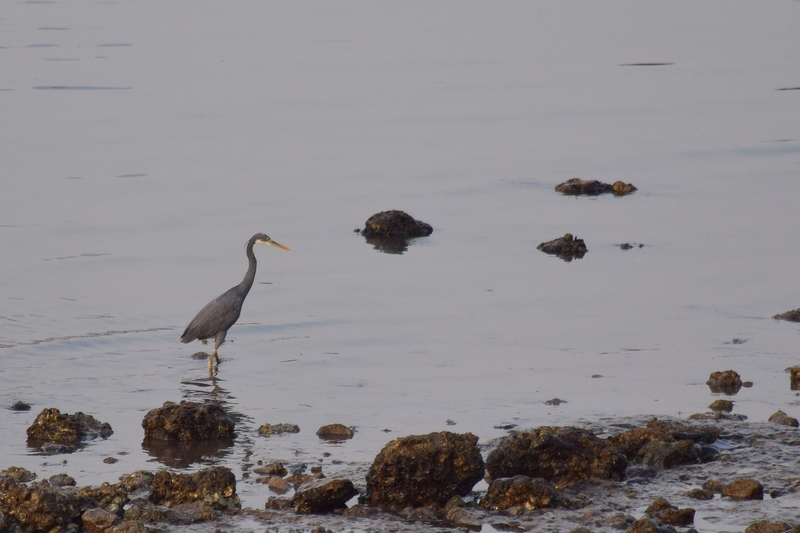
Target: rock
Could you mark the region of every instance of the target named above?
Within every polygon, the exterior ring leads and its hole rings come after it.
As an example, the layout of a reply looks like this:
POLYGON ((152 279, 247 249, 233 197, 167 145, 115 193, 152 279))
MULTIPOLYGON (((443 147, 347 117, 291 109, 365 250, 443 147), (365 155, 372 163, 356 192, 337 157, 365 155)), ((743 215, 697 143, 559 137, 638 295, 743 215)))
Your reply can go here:
POLYGON ((51 476, 48 480, 51 485, 55 487, 76 486, 76 480, 70 476, 64 473, 51 476))
POLYGON ((121 483, 112 485, 106 482, 95 488, 91 487, 84 487, 79 490, 77 494, 80 500, 82 508, 100 508, 104 510, 118 515, 122 514, 124 507, 129 501, 127 494, 124 490, 121 483))
POLYGON ((11 403, 10 409, 16 411, 27 411, 31 409, 31 405, 27 403, 18 400, 12 404, 11 403))
POLYGON ((269 477, 266 481, 266 483, 271 491, 280 494, 284 494, 292 488, 287 480, 274 475, 269 477))
POLYGON ((745 529, 745 532, 750 533, 782 533, 790 530, 792 526, 786 522, 778 521, 773 522, 766 520, 761 520, 753 523, 745 529))
POLYGON ((105 531, 120 520, 119 516, 99 508, 85 510, 81 518, 83 525, 88 533, 101 533, 105 531))
MULTIPOLYGON (((105 439, 114 433, 109 423, 101 423, 91 416, 78 411, 75 415, 63 414, 56 408, 46 408, 40 412, 32 425, 27 429, 28 445, 34 447, 41 448, 47 443, 55 443, 65 445, 75 445, 85 441, 94 439, 98 437, 105 439)), ((59 448, 60 452, 69 452, 75 449, 68 446, 59 448)))
POLYGON ((470 433, 462 434, 440 432, 399 438, 387 443, 373 462, 366 477, 366 501, 367 505, 393 509, 430 504, 442 505, 455 495, 465 496, 484 475, 484 464, 477 444, 478 438, 470 433))
POLYGON ((402 254, 407 248, 410 239, 427 236, 433 232, 433 228, 429 224, 419 221, 402 211, 396 210, 392 210, 374 214, 365 222, 365 227, 360 234, 365 237, 367 242, 385 253, 402 254))
POLYGON ((290 503, 296 512, 305 514, 330 512, 339 509, 346 508, 346 503, 358 493, 351 481, 347 479, 319 479, 303 485, 296 492, 290 503))
POLYGON ((656 497, 651 505, 645 510, 645 514, 653 516, 657 518, 666 524, 685 527, 692 523, 694 519, 695 510, 690 508, 683 509, 679 509, 675 506, 671 505, 667 500, 662 497, 656 497))
POLYGON ((542 478, 552 483, 558 488, 574 485, 588 478, 594 477, 620 480, 624 479, 628 462, 625 456, 614 448, 609 442, 599 439, 587 430, 570 427, 545 427, 526 432, 517 433, 508 437, 494 450, 488 455, 486 465, 489 476, 493 479, 522 475, 534 478, 542 478))
POLYGON ((64 529, 77 526, 81 512, 79 499, 73 494, 68 494, 59 489, 53 487, 45 482, 29 486, 17 482, 12 476, 0 477, 0 524, 4 531, 12 532, 19 530, 24 532, 41 531, 49 531, 55 529, 64 529))
POLYGON ((617 181, 611 185, 595 180, 589 181, 585 181, 578 178, 573 178, 556 186, 554 191, 567 195, 584 195, 595 196, 607 193, 611 193, 617 196, 622 196, 630 194, 638 189, 631 184, 626 184, 620 181, 617 181))
POLYGON ((645 428, 635 428, 609 438, 610 442, 632 462, 642 463, 658 468, 670 468, 680 465, 708 462, 716 456, 716 449, 708 445, 719 437, 719 430, 711 426, 697 426, 654 419, 649 422, 645 428))
POLYGON ((730 414, 722 412, 712 412, 708 413, 699 413, 693 414, 688 417, 691 420, 718 420, 743 421, 747 420, 747 416, 740 414, 730 414))
POLYGON ((794 366, 786 369, 790 374, 790 390, 800 390, 800 366, 794 366))
POLYGON ((174 474, 163 470, 156 473, 154 478, 149 500, 154 503, 172 506, 176 504, 199 501, 204 502, 214 509, 236 509, 240 507, 239 497, 236 493, 236 480, 234 474, 226 467, 212 467, 192 474, 174 474))
POLYGON ((148 471, 140 470, 142 471, 137 471, 125 477, 121 481, 120 486, 126 493, 130 495, 140 491, 151 491, 155 474, 148 471))
POLYGON ((212 402, 196 403, 183 400, 180 404, 165 402, 162 407, 150 410, 145 416, 142 422, 142 426, 145 431, 145 440, 178 441, 195 441, 228 440, 233 439, 235 422, 233 417, 224 410, 219 404, 212 402))
POLYGON ((714 498, 714 492, 710 490, 702 489, 695 488, 688 491, 686 494, 688 497, 699 500, 710 500, 714 498))
POLYGON ((677 533, 674 527, 664 524, 661 520, 651 517, 645 517, 635 521, 626 531, 626 533, 677 533))
POLYGON ((617 181, 612 184, 612 191, 611 191, 614 196, 622 196, 631 194, 637 190, 637 188, 631 184, 626 184, 621 181, 617 181))
POLYGON ((728 395, 735 395, 739 391, 743 384, 739 374, 732 370, 728 370, 724 371, 716 372, 711 373, 709 380, 706 383, 710 388, 713 393, 722 393, 728 395))
POLYGON ((522 475, 509 478, 500 478, 493 480, 488 489, 486 496, 481 500, 480 505, 485 508, 494 510, 507 509, 511 507, 519 507, 528 510, 543 508, 553 508, 557 507, 572 508, 577 507, 570 499, 555 488, 552 484, 541 478, 532 478, 522 475))
POLYGON ((24 468, 12 466, 7 469, 2 471, 1 472, 10 478, 19 483, 25 483, 36 479, 36 474, 24 468))
POLYGON ((547 405, 557 406, 563 403, 567 403, 567 402, 558 398, 552 398, 552 399, 545 401, 544 404, 547 405))
POLYGON ((763 500, 763 487, 761 483, 754 479, 744 478, 727 484, 722 487, 722 494, 736 500, 763 500))
POLYGON ((781 410, 779 410, 768 418, 769 422, 775 423, 788 426, 795 427, 800 427, 800 422, 795 418, 789 416, 781 410))
POLYGON ((775 315, 771 318, 777 319, 796 322, 800 322, 800 308, 775 315))
POLYGON ((540 243, 536 248, 550 255, 555 255, 567 262, 577 259, 583 258, 585 254, 588 250, 583 240, 576 238, 571 234, 567 233, 562 237, 546 242, 540 243))
POLYGON ((718 399, 708 406, 712 411, 730 413, 733 409, 733 402, 729 400, 718 399))
POLYGON ((319 428, 316 433, 317 436, 322 439, 334 441, 339 441, 353 438, 355 431, 351 428, 338 423, 336 424, 330 424, 319 428))
POLYGON ((631 244, 632 243, 623 243, 619 245, 620 249, 625 251, 630 250, 634 248, 638 248, 640 249, 644 247, 644 244, 639 243, 639 244, 635 243, 631 244))
POLYGON ((259 427, 258 433, 262 435, 270 435, 288 433, 299 433, 300 429, 299 426, 292 424, 288 424, 282 423, 273 425, 265 423, 259 427))
POLYGON ((287 475, 288 471, 282 463, 278 462, 274 462, 269 464, 257 467, 253 470, 256 474, 263 475, 283 477, 283 476, 287 475))

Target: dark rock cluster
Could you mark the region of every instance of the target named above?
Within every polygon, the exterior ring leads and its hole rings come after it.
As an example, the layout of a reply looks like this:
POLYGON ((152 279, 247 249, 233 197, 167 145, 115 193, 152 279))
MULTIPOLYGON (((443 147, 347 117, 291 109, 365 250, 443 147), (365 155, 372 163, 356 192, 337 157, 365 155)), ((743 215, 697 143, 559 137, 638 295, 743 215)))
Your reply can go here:
POLYGON ((596 180, 586 181, 577 178, 573 178, 556 186, 555 190, 565 195, 582 195, 595 196, 607 193, 611 193, 615 196, 622 196, 630 194, 638 189, 631 184, 626 184, 621 181, 610 184, 604 183, 596 180))
POLYGON ((562 237, 549 241, 541 243, 536 248, 545 253, 556 256, 567 262, 577 259, 583 258, 588 250, 583 240, 575 237, 572 234, 568 233, 562 237))
POLYGON ((91 416, 80 412, 70 415, 61 413, 57 408, 46 408, 40 412, 34 422, 27 430, 28 444, 35 447, 44 448, 51 444, 62 445, 57 448, 47 448, 59 452, 67 452, 74 451, 76 445, 99 437, 105 439, 114 433, 109 423, 101 423, 91 416))
POLYGON ((406 251, 410 240, 414 238, 428 236, 434 231, 431 225, 417 220, 403 211, 397 210, 389 210, 372 215, 365 223, 365 228, 359 232, 365 237, 367 242, 385 253, 400 254, 406 251))
POLYGON ((178 441, 203 441, 229 439, 234 438, 235 419, 223 409, 219 404, 212 402, 199 403, 186 401, 179 403, 165 402, 162 407, 150 410, 143 419, 142 426, 145 431, 145 440, 178 441))

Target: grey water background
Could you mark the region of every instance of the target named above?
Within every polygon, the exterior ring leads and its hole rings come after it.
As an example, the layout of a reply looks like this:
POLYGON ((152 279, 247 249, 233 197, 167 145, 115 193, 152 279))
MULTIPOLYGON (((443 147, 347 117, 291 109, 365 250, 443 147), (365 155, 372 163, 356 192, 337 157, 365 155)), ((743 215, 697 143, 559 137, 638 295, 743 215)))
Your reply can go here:
POLYGON ((84 485, 116 480, 123 473, 164 467, 163 460, 142 448, 141 418, 164 401, 218 399, 239 416, 237 444, 188 468, 220 463, 235 470, 245 504, 260 507, 270 492, 242 476, 253 460, 323 461, 329 472, 341 464, 367 464, 391 438, 440 430, 471 431, 485 441, 506 433, 495 426, 514 423, 522 427, 643 414, 681 416, 704 411, 714 398, 704 383, 712 371, 733 369, 755 384, 735 395, 735 412, 761 422, 778 409, 800 416, 800 403, 783 369, 800 363, 797 325, 769 318, 800 305, 797 282, 800 179, 800 89, 800 66, 800 3, 794 1, 624 2, 221 2, 176 0, 168 2, 3 2, 0 18, 0 401, 32 403, 31 412, 0 411, 0 468, 23 465, 43 477, 66 471, 84 485), (246 268, 243 245, 261 230, 294 251, 256 247, 259 271, 240 320, 221 350, 222 365, 214 378, 192 353, 209 347, 179 343, 184 326, 206 302, 241 280, 246 268), (25 430, 44 407, 84 412, 112 425, 115 435, 69 455, 45 456, 26 446, 25 430), (381 254, 354 232, 373 212, 400 208, 435 227, 432 236, 414 241, 403 255, 381 254), (573 177, 632 183, 640 190, 630 197, 568 198, 553 192, 554 185, 573 177), (569 232, 587 241, 586 258, 568 263, 535 250, 537 244, 569 232), (316 438, 315 429, 333 421, 358 427, 354 440, 332 445, 316 438), (300 434, 267 439, 255 433, 261 423, 298 423, 300 434), (624 242, 645 244, 626 252, 618 247, 624 242), (567 402, 556 407, 543 403, 555 396, 567 402))

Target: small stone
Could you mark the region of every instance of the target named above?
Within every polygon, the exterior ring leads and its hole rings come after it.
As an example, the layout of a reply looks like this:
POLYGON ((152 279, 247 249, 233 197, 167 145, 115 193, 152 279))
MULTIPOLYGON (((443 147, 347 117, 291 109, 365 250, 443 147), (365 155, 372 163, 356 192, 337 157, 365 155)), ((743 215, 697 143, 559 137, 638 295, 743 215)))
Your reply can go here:
POLYGON ((713 403, 709 405, 709 409, 716 412, 721 412, 730 413, 733 409, 733 402, 729 400, 717 399, 713 403))
POLYGON ((18 401, 14 402, 10 407, 11 410, 18 411, 27 411, 31 409, 31 405, 27 403, 18 400, 18 401))
POLYGON ((290 490, 291 486, 288 481, 280 477, 276 476, 270 476, 267 480, 267 484, 270 490, 278 494, 284 494, 290 490))
POLYGON ((788 416, 787 414, 780 410, 769 417, 769 422, 775 423, 792 427, 800 427, 800 422, 796 418, 788 416))
POLYGON ((747 478, 749 479, 741 479, 727 484, 722 487, 722 494, 736 500, 763 500, 763 487, 761 483, 756 480, 747 478))
POLYGON ((51 476, 48 480, 51 485, 55 487, 76 486, 76 480, 70 476, 65 473, 62 473, 51 476))
POLYGON ((317 430, 316 434, 319 438, 327 440, 344 440, 353 438, 355 431, 351 428, 338 423, 324 426, 317 430))
POLYGON ((544 404, 548 405, 557 406, 563 403, 567 403, 567 402, 558 398, 552 398, 552 399, 545 401, 544 404))
POLYGON ((626 531, 626 533, 677 533, 674 527, 664 524, 661 520, 651 517, 645 517, 634 522, 626 531))
POLYGON ((542 508, 563 507, 569 508, 574 506, 570 499, 556 489, 553 485, 541 478, 532 478, 522 475, 508 478, 501 478, 493 480, 485 497, 481 500, 480 505, 485 508, 496 510, 517 507, 529 510, 542 508))
POLYGON ((114 464, 118 462, 119 460, 118 458, 112 457, 108 456, 110 457, 105 457, 103 460, 104 463, 109 464, 114 464))
POLYGON ((278 462, 274 462, 269 464, 257 467, 253 470, 256 474, 268 476, 277 476, 282 477, 286 476, 288 472, 286 468, 282 463, 278 462))
POLYGON ((688 497, 699 500, 710 500, 714 498, 714 492, 708 490, 696 488, 688 491, 686 494, 688 497))
POLYGON ((562 237, 549 241, 540 243, 537 247, 537 249, 550 255, 554 255, 566 262, 570 262, 574 259, 579 259, 584 257, 588 250, 583 239, 576 238, 572 234, 568 233, 562 237))

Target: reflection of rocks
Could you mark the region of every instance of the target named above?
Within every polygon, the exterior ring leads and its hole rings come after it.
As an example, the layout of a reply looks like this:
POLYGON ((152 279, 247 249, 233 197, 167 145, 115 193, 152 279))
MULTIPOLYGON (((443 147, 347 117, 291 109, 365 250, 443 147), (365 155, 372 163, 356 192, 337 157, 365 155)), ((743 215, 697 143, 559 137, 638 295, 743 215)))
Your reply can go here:
POLYGON ((142 448, 151 456, 166 466, 174 468, 185 468, 202 461, 204 457, 220 457, 231 453, 234 445, 234 439, 220 439, 204 441, 168 441, 149 439, 145 439, 142 444, 142 448))
POLYGON ((787 414, 780 410, 769 417, 769 422, 771 422, 792 427, 800 427, 800 422, 796 418, 788 416, 787 414))
POLYGON ((713 393, 722 393, 728 395, 736 395, 742 386, 742 382, 739 374, 732 370, 727 370, 725 371, 715 372, 711 373, 709 380, 706 383, 713 393))
POLYGON ((149 500, 153 503, 171 505, 200 501, 216 509, 235 509, 240 507, 239 498, 236 492, 236 480, 234 474, 226 467, 212 467, 192 474, 177 474, 166 471, 159 471, 155 475, 149 500))
POLYGON ((558 256, 566 262, 570 262, 574 259, 582 259, 588 250, 583 240, 575 237, 571 234, 567 233, 562 237, 549 241, 541 243, 536 248, 548 254, 558 256))
POLYGON ((259 428, 258 433, 262 435, 271 435, 287 433, 299 433, 300 429, 298 425, 282 423, 271 425, 272 424, 264 423, 259 428))
POLYGON ((332 441, 339 441, 353 438, 355 431, 351 428, 343 425, 343 424, 336 423, 334 424, 330 424, 319 428, 316 433, 319 438, 332 441))
POLYGON ((610 193, 616 196, 622 196, 630 194, 638 189, 631 184, 626 184, 620 181, 610 184, 604 183, 596 180, 586 181, 577 178, 573 178, 556 186, 554 191, 567 195, 585 195, 596 196, 601 194, 610 193))
POLYGON ((377 249, 386 253, 401 254, 406 251, 410 239, 430 235, 434 230, 429 224, 419 221, 402 211, 396 210, 390 210, 373 215, 365 222, 365 227, 360 234, 365 237, 368 243, 373 245, 377 249))
POLYGON ((490 509, 499 509, 520 508, 528 510, 543 508, 563 507, 568 508, 576 507, 575 503, 568 497, 556 489, 552 484, 541 478, 532 478, 522 475, 512 477, 495 479, 490 485, 486 495, 480 502, 481 506, 490 509))
POLYGON ((477 444, 478 438, 470 433, 462 434, 440 432, 399 438, 385 445, 374 461, 366 477, 366 500, 369 505, 388 508, 403 508, 407 506, 421 506, 431 504, 444 505, 452 496, 466 496, 475 484, 483 478, 484 464, 477 444))
POLYGON ((160 408, 150 410, 145 416, 142 422, 146 440, 179 441, 206 441, 233 438, 235 422, 233 417, 226 412, 219 404, 212 402, 199 403, 183 401, 179 404, 167 402, 160 408))
POLYGON ((78 411, 75 415, 63 414, 56 408, 48 408, 41 411, 31 426, 27 429, 28 443, 31 446, 44 449, 49 442, 60 446, 46 448, 58 452, 70 452, 75 450, 74 446, 82 442, 100 437, 106 440, 113 432, 111 426, 106 423, 101 423, 91 416, 78 411))
POLYGON ((573 485, 592 477, 607 478, 619 480, 624 479, 628 462, 626 457, 605 440, 600 439, 587 430, 571 427, 544 427, 509 436, 494 450, 488 455, 486 465, 489 476, 493 479, 522 475, 534 478, 542 478, 552 483, 559 488, 573 485))
POLYGON ((346 479, 318 479, 302 485, 297 491, 292 499, 291 504, 295 511, 301 513, 320 513, 329 512, 339 509, 346 508, 346 502, 358 494, 352 482, 346 479))
POLYGON ((771 318, 777 319, 796 322, 800 322, 800 308, 797 309, 778 314, 775 315, 771 318))
POLYGON ((661 421, 654 419, 649 422, 645 428, 635 428, 609 438, 610 442, 632 462, 640 463, 659 468, 670 468, 680 465, 708 462, 717 456, 718 451, 710 445, 719 437, 719 430, 711 426, 695 426, 674 422, 661 421))

